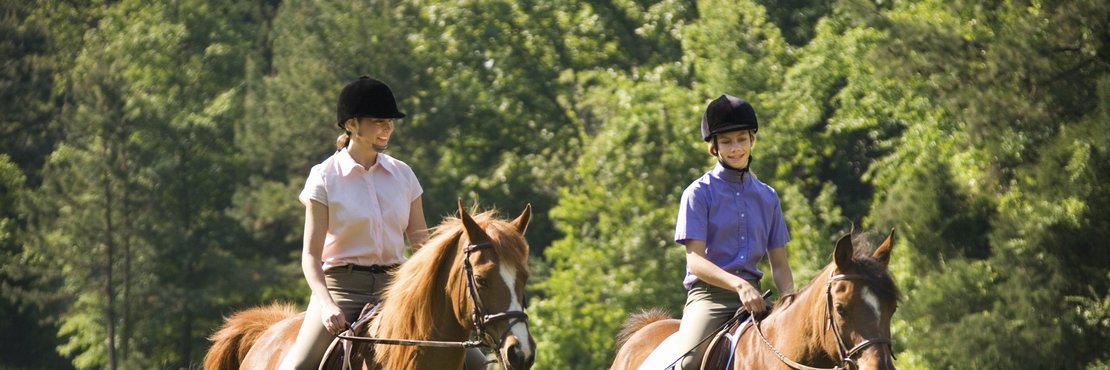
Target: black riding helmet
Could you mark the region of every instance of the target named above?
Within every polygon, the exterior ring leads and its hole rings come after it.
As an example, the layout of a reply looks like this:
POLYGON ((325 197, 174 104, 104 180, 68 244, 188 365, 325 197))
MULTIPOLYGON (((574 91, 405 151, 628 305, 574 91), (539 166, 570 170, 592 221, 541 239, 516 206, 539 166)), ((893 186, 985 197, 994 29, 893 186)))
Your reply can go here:
POLYGON ((701 120, 701 131, 704 141, 709 142, 714 135, 726 132, 751 129, 754 134, 758 129, 758 122, 753 107, 745 100, 725 94, 713 100, 706 109, 701 120))
POLYGON ((406 115, 398 110, 394 96, 390 88, 383 82, 366 76, 362 76, 344 87, 339 95, 337 107, 337 125, 341 128, 347 119, 360 117, 389 118, 402 118, 406 115))

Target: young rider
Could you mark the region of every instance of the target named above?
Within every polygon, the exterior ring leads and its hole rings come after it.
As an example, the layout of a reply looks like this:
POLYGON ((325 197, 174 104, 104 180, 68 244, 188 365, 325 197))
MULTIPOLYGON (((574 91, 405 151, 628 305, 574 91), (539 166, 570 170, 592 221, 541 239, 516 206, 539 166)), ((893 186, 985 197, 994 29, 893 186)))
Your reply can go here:
MULTIPOLYGON (((785 245, 790 239, 776 191, 758 179, 750 170, 758 123, 754 110, 746 100, 723 94, 708 105, 701 120, 701 133, 710 153, 717 161, 713 168, 690 184, 683 193, 679 207, 674 240, 686 248, 687 273, 684 282, 688 295, 678 334, 680 349, 692 348, 728 320, 741 307, 757 315, 765 311, 766 305, 759 291, 759 282, 763 274, 756 265, 764 256, 768 255, 775 284, 784 295, 795 290, 785 245)), ((698 369, 705 347, 704 343, 682 359, 682 369, 698 369)))

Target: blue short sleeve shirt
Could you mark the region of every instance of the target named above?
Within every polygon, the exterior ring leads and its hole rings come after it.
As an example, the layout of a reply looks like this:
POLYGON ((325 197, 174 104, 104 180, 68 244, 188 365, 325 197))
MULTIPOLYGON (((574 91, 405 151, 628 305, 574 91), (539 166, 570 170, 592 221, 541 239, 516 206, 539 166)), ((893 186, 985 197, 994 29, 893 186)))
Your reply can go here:
MULTIPOLYGON (((679 207, 674 239, 677 243, 685 245, 688 240, 705 240, 707 259, 723 269, 744 279, 760 279, 763 275, 756 265, 770 249, 785 246, 790 238, 777 195, 773 188, 763 183, 750 173, 743 175, 737 171, 725 169, 719 162, 713 169, 689 185, 683 193, 679 207)), ((689 290, 699 279, 687 269, 683 285, 689 290)))

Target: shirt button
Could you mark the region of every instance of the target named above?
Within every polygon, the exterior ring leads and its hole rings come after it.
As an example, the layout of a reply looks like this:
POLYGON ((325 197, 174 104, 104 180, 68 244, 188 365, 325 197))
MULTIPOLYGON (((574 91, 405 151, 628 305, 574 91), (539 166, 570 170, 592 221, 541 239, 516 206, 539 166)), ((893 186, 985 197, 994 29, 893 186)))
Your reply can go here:
POLYGON ((746 239, 746 237, 742 236, 741 238, 742 240, 746 239))
POLYGON ((742 212, 741 217, 746 217, 746 214, 743 214, 742 212))
POLYGON ((734 194, 737 196, 741 195, 737 192, 737 193, 734 194))

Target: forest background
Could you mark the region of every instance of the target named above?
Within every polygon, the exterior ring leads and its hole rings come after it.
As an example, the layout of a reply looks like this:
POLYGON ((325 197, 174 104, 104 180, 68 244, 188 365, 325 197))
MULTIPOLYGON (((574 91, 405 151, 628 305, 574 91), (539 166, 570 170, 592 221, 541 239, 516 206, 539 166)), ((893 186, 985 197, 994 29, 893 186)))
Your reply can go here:
POLYGON ((681 313, 683 249, 671 241, 680 191, 713 164, 697 129, 706 102, 726 92, 752 101, 761 121, 752 170, 778 191, 793 239, 788 248, 798 286, 829 261, 834 240, 854 227, 882 235, 895 226, 899 235, 891 267, 903 294, 892 329, 900 369, 1110 368, 1110 70, 1110 2, 1102 0, 1052 1, 895 0, 519 1, 182 0, 168 1, 0 0, 0 318, 0 368, 196 369, 208 346, 206 338, 231 311, 278 300, 303 304, 309 293, 298 268, 303 212, 296 198, 310 167, 335 150, 334 102, 341 85, 365 73, 390 82, 407 117, 398 123, 390 153, 412 165, 425 188, 424 202, 430 226, 452 213, 457 199, 513 214, 531 202, 537 215, 527 236, 532 246, 528 314, 539 347, 536 369, 600 369, 609 366, 616 331, 628 314, 653 306, 681 313))

